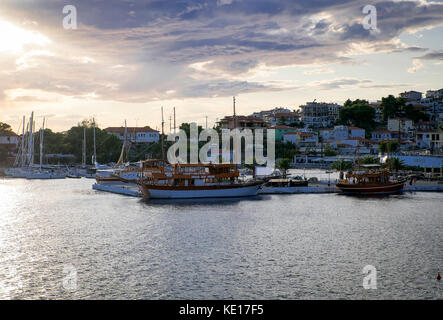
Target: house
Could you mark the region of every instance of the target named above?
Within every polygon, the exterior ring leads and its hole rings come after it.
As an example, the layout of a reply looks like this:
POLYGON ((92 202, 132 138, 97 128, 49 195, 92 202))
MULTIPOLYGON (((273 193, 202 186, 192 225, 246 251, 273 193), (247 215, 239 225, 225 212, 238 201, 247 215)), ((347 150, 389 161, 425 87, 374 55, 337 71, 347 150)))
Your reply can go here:
POLYGON ((432 122, 426 121, 415 122, 414 126, 417 131, 421 131, 432 130, 433 128, 432 122))
POLYGON ((283 139, 284 134, 288 132, 297 132, 298 129, 293 127, 282 125, 275 125, 277 126, 268 127, 268 129, 274 129, 275 131, 275 140, 278 141, 282 141, 283 139))
POLYGON ((443 145, 443 131, 427 130, 425 131, 418 131, 416 134, 416 145, 418 148, 425 149, 437 150, 442 151, 443 145))
POLYGON ((351 126, 347 126, 339 125, 341 126, 336 126, 331 130, 323 130, 320 132, 323 139, 324 140, 338 140, 340 141, 349 138, 365 138, 365 130, 361 128, 351 126))
POLYGON ((371 133, 371 140, 376 143, 382 141, 393 141, 406 140, 409 138, 407 133, 403 132, 386 130, 376 130, 371 133))
POLYGON ((422 98, 423 93, 415 91, 405 91, 407 92, 400 93, 400 97, 410 101, 417 100, 423 99, 422 98))
POLYGON ((289 109, 281 107, 278 107, 270 110, 266 110, 257 112, 255 112, 251 115, 250 116, 261 118, 265 118, 267 116, 273 115, 279 113, 289 113, 293 112, 289 109))
POLYGON ((320 103, 313 101, 315 102, 307 102, 306 105, 300 105, 302 115, 301 120, 306 126, 314 128, 328 127, 332 124, 329 112, 329 106, 332 104, 324 103, 320 103))
POLYGON ((11 131, 3 131, 5 132, 0 132, 0 145, 11 148, 15 148, 18 146, 20 139, 20 138, 18 135, 11 131))
POLYGON ((301 148, 313 148, 317 147, 318 143, 318 136, 316 133, 312 132, 306 132, 299 131, 295 132, 286 132, 283 136, 283 141, 285 142, 289 142, 301 148))
POLYGON ((374 121, 378 123, 380 123, 382 122, 383 114, 383 108, 381 105, 381 101, 379 101, 371 103, 368 105, 375 109, 375 116, 374 121))
POLYGON ((252 116, 226 116, 218 122, 221 129, 229 129, 231 130, 235 128, 244 129, 248 128, 251 129, 263 129, 267 127, 267 122, 263 118, 252 116))
MULTIPOLYGON (((143 127, 127 127, 127 132, 128 140, 134 143, 155 143, 159 142, 159 131, 153 129, 148 126, 143 127)), ((113 134, 123 141, 125 134, 125 127, 109 127, 104 130, 109 134, 113 134)))
POLYGON ((376 130, 371 133, 371 137, 372 141, 377 142, 382 141, 386 141, 393 140, 391 133, 391 131, 387 130, 376 130))
POLYGON ((387 129, 390 131, 394 131, 409 132, 413 131, 415 129, 413 121, 411 119, 403 118, 391 118, 389 119, 388 120, 387 129))
POLYGON ((283 123, 280 122, 284 122, 284 125, 289 125, 295 123, 299 123, 300 121, 300 117, 298 113, 294 112, 286 112, 284 113, 276 113, 264 116, 264 120, 267 121, 270 126, 282 125, 283 123))
POLYGON ((426 98, 433 99, 443 99, 443 89, 438 89, 440 90, 428 90, 426 93, 426 98))

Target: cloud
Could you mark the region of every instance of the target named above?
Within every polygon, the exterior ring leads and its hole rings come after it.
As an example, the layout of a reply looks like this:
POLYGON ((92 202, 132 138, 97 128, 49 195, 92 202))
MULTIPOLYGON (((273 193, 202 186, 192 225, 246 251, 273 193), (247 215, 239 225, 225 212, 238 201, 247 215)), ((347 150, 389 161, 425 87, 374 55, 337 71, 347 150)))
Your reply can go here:
MULTIPOLYGON (((334 63, 358 63, 356 55, 377 52, 423 52, 428 49, 403 44, 397 40, 400 34, 442 25, 443 3, 416 1, 374 1, 377 11, 377 32, 366 31, 362 25, 364 16, 361 11, 367 0, 296 1, 270 0, 237 0, 123 1, 118 0, 100 1, 79 0, 70 2, 77 7, 79 21, 77 30, 64 30, 61 23, 63 16, 62 11, 65 1, 23 1, 3 0, 0 5, 0 12, 13 24, 45 37, 48 41, 38 45, 38 50, 52 54, 29 54, 36 44, 24 45, 22 54, 0 58, 0 97, 5 90, 19 88, 44 91, 57 94, 114 101, 147 102, 166 98, 176 98, 222 96, 250 92, 284 90, 287 86, 275 83, 247 80, 262 67, 279 67, 299 65, 310 66, 334 63)), ((335 88, 365 84, 364 80, 341 79, 320 86, 335 88)), ((306 75, 333 73, 332 69, 326 67, 305 71, 306 75)), ((429 53, 417 59, 428 60, 441 60, 441 53, 429 53)), ((420 67, 416 61, 415 71, 420 67)))
POLYGON ((417 59, 428 60, 443 60, 443 52, 431 52, 433 53, 429 53, 420 57, 415 58, 417 59))
POLYGON ((416 73, 416 72, 424 67, 423 63, 418 59, 413 59, 412 67, 408 68, 408 73, 416 73))

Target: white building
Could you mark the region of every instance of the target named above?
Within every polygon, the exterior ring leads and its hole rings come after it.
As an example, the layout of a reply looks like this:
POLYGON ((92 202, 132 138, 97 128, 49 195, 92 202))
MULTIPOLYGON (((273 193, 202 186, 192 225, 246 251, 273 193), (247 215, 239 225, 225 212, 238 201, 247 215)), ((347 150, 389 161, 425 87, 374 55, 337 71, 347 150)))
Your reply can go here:
MULTIPOLYGON (((159 140, 159 132, 147 126, 143 127, 127 127, 127 132, 128 140, 134 143, 153 143, 153 142, 157 143, 159 140)), ((124 139, 125 127, 110 127, 105 129, 106 133, 112 134, 116 136, 123 141, 124 139)))
POLYGON ((266 115, 264 118, 265 122, 266 121, 272 126, 280 125, 282 120, 284 121, 283 125, 289 125, 291 124, 300 122, 300 117, 298 113, 292 112, 282 112, 280 113, 275 113, 270 115, 266 115))
POLYGON ((317 147, 318 143, 318 136, 316 133, 312 132, 304 132, 298 131, 296 132, 286 132, 283 136, 283 141, 285 142, 289 142, 299 147, 304 148, 313 148, 317 147))
POLYGON ((412 91, 405 91, 407 92, 400 93, 400 97, 401 97, 407 100, 421 100, 422 98, 423 93, 422 92, 412 91))
POLYGON ((413 121, 411 119, 403 118, 393 118, 388 120, 387 128, 390 132, 391 131, 412 132, 415 129, 413 121))
POLYGON ((357 127, 340 125, 341 126, 336 126, 331 130, 323 130, 321 131, 321 135, 324 141, 329 140, 337 140, 339 141, 350 138, 365 138, 365 130, 357 127))
POLYGON ((432 149, 436 151, 442 151, 443 145, 443 132, 441 131, 425 130, 427 131, 420 131, 416 133, 416 146, 422 149, 432 149))
POLYGON ((0 145, 11 146, 17 147, 20 140, 20 137, 16 134, 13 132, 11 132, 7 131, 9 132, 4 132, 0 133, 0 145))
POLYGON ((313 128, 328 127, 338 120, 339 116, 339 111, 343 106, 334 103, 315 102, 307 102, 306 105, 300 105, 302 117, 301 121, 306 125, 313 128))

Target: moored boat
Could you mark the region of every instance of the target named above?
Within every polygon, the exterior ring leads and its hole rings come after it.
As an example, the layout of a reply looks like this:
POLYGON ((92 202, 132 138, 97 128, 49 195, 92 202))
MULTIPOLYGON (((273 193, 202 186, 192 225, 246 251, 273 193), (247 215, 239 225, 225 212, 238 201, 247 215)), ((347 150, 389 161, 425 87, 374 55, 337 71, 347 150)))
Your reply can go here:
POLYGON ((222 198, 245 197, 257 195, 258 191, 264 182, 260 180, 242 181, 238 179, 239 173, 237 166, 233 164, 167 164, 161 160, 147 160, 142 163, 140 175, 138 182, 141 191, 146 199, 178 199, 201 198, 222 198))
POLYGON ((343 173, 341 173, 341 178, 336 185, 343 193, 348 194, 366 195, 377 194, 389 194, 402 192, 407 179, 391 179, 390 171, 386 169, 378 169, 379 165, 363 165, 364 170, 361 170, 348 173, 343 180, 343 173))

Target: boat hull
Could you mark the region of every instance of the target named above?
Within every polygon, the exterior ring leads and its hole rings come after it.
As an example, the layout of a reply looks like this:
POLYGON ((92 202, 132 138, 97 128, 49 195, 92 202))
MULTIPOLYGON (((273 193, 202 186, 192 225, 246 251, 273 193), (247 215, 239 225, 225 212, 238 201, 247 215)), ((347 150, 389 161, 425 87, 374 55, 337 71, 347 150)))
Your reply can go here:
POLYGON ((377 185, 361 184, 357 185, 349 184, 343 184, 339 183, 336 185, 343 193, 348 194, 358 194, 362 195, 379 194, 389 194, 398 193, 402 192, 404 187, 405 181, 401 181, 382 185, 377 185))
POLYGON ((257 184, 229 186, 213 186, 182 188, 163 186, 148 185, 142 184, 140 185, 140 189, 144 197, 150 199, 180 199, 203 198, 228 198, 256 196, 262 184, 261 182, 257 184))

